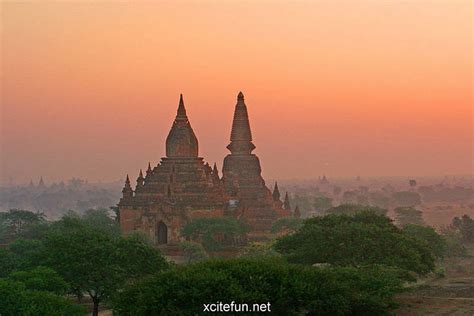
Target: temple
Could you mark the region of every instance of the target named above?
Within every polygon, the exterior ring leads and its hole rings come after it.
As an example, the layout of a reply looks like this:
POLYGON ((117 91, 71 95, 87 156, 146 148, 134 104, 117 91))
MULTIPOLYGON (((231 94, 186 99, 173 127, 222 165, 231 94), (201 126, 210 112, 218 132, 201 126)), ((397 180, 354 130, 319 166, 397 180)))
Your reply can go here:
POLYGON ((292 215, 287 195, 285 202, 281 202, 277 184, 273 193, 267 188, 261 174, 260 160, 252 152, 255 148, 252 139, 249 120, 243 94, 240 92, 238 96, 232 126, 229 148, 230 154, 224 158, 223 173, 221 178, 216 164, 212 167, 199 156, 199 144, 187 115, 182 95, 180 97, 177 113, 166 141, 166 157, 162 157, 158 165, 152 168, 150 163, 144 175, 140 169, 134 190, 128 175, 126 179, 122 197, 117 206, 121 228, 124 233, 139 231, 146 234, 159 245, 169 245, 178 244, 182 239, 180 232, 184 225, 195 218, 206 217, 232 216, 244 220, 250 229, 248 239, 255 240, 269 238, 272 223, 279 218, 292 215))

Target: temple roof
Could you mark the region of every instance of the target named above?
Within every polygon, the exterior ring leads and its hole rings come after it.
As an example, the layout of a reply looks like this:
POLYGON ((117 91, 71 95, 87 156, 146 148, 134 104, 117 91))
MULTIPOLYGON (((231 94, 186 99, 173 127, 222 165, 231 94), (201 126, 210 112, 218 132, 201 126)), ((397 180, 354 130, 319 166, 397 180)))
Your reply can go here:
POLYGON ((172 127, 166 140, 166 156, 169 158, 187 158, 198 157, 198 141, 187 117, 182 94, 180 95, 180 99, 176 117, 173 123, 172 127))

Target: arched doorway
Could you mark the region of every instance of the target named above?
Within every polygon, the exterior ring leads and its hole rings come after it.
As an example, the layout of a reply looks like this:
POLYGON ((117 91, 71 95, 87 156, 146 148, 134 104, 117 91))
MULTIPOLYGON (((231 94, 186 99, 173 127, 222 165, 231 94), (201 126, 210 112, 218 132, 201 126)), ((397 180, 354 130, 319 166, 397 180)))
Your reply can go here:
POLYGON ((167 228, 166 224, 161 221, 157 224, 157 225, 155 233, 156 237, 157 243, 161 245, 162 244, 167 244, 167 228))

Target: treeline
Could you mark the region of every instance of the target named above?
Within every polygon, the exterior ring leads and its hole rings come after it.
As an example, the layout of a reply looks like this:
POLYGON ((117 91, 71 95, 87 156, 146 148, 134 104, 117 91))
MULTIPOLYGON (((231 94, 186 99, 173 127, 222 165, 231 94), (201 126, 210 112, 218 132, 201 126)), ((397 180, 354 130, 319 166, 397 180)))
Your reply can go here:
POLYGON ((76 210, 80 213, 92 208, 108 208, 116 204, 120 197, 121 184, 91 184, 79 179, 72 179, 66 183, 54 183, 50 185, 34 185, 19 187, 4 187, 0 188, 0 210, 19 209, 26 209, 45 212, 51 218, 59 218, 68 210, 76 210))
MULTIPOLYGON (((16 210, 0 214, 0 236, 5 244, 0 250, 0 314, 8 315, 84 315, 84 295, 93 302, 92 314, 97 315, 100 306, 113 310, 115 315, 203 315, 204 304, 219 302, 257 304, 270 302, 272 314, 278 315, 387 315, 396 305, 394 295, 407 290, 406 284, 435 271, 441 257, 462 254, 453 253, 446 234, 439 234, 432 228, 408 222, 398 226, 385 216, 383 210, 351 205, 345 211, 341 207, 327 216, 308 219, 284 218, 274 224, 275 239, 264 243, 253 243, 241 248, 239 257, 230 259, 209 259, 207 255, 220 250, 231 241, 245 240, 246 229, 244 224, 232 218, 198 219, 183 227, 183 248, 188 259, 186 264, 178 265, 168 262, 146 238, 140 235, 122 236, 116 222, 110 218, 106 210, 90 210, 81 215, 70 212, 54 223, 47 221, 42 214, 16 210)), ((457 246, 462 248, 462 242, 470 242, 473 226, 468 216, 454 220, 448 232, 462 235, 457 246)))

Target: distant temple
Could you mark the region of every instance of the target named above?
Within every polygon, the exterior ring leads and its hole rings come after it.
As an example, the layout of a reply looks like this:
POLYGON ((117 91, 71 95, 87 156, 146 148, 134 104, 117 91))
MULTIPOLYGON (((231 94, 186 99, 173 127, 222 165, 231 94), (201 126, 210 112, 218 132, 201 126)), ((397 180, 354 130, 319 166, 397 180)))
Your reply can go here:
POLYGON ((252 138, 247 110, 244 100, 244 95, 239 92, 233 120, 230 143, 227 147, 231 153, 224 158, 222 178, 215 163, 213 168, 199 156, 198 141, 187 116, 182 95, 180 97, 177 114, 166 141, 166 157, 162 158, 159 164, 153 168, 149 164, 145 174, 140 170, 134 190, 128 175, 122 191, 123 195, 118 204, 118 211, 121 229, 126 233, 134 231, 144 232, 159 245, 176 244, 181 241, 180 232, 183 226, 192 219, 202 217, 210 217, 231 216, 245 221, 251 230, 248 235, 251 240, 267 239, 273 222, 279 218, 293 215, 287 194, 284 203, 281 202, 277 183, 273 193, 267 188, 261 174, 260 160, 252 152, 255 148, 252 138))

